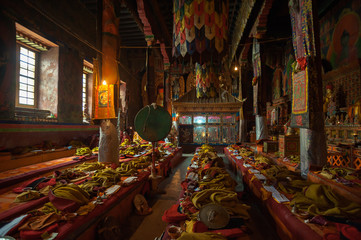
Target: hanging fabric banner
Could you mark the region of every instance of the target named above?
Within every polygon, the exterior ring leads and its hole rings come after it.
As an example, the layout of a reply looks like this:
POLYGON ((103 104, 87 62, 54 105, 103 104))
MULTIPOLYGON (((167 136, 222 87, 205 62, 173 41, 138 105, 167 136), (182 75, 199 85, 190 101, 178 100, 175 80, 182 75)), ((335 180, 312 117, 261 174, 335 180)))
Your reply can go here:
POLYGON ((314 25, 313 18, 317 19, 317 12, 313 15, 312 11, 313 7, 313 0, 290 0, 289 6, 292 28, 293 44, 296 60, 292 67, 293 68, 292 81, 293 85, 292 88, 293 92, 291 121, 290 126, 300 128, 300 163, 301 175, 306 178, 311 165, 323 167, 327 162, 326 138, 324 128, 324 118, 322 108, 322 79, 320 66, 321 62, 320 56, 316 54, 315 34, 314 25))
POLYGON ((242 37, 253 8, 255 4, 256 0, 243 0, 245 1, 241 1, 241 4, 238 11, 236 19, 235 26, 239 26, 238 27, 234 29, 234 32, 231 40, 230 57, 230 63, 231 63, 236 54, 237 49, 240 41, 242 37))
POLYGON ((187 40, 187 52, 191 55, 195 52, 196 48, 196 43, 195 41, 189 42, 187 40))
POLYGON ((297 0, 289 2, 289 5, 292 28, 292 39, 296 60, 292 67, 293 72, 292 77, 292 97, 292 104, 291 127, 312 128, 310 120, 317 110, 313 109, 315 107, 319 104, 318 101, 319 98, 316 83, 318 81, 317 76, 318 76, 316 68, 313 66, 316 64, 313 60, 316 56, 314 35, 312 9, 312 0, 297 0))
POLYGON ((258 83, 256 83, 253 87, 253 113, 254 115, 258 115, 258 83))
POLYGON ((260 77, 261 75, 261 66, 260 49, 260 45, 257 39, 253 39, 252 57, 253 65, 253 76, 256 77, 260 77))
POLYGON ((178 0, 173 2, 173 45, 172 52, 174 57, 181 56, 185 57, 186 54, 193 55, 194 51, 194 48, 184 47, 185 46, 190 46, 194 39, 196 47, 195 51, 200 54, 207 52, 209 58, 215 54, 224 54, 227 47, 226 48, 228 29, 228 12, 229 6, 228 1, 210 0, 192 0, 182 1, 178 0), (189 49, 192 51, 185 51, 189 49))
POLYGON ((258 115, 258 100, 259 80, 261 76, 261 66, 260 49, 260 45, 257 39, 253 39, 252 57, 253 65, 253 75, 254 77, 252 81, 253 89, 253 107, 254 111, 253 112, 254 115, 258 115))
POLYGON ((193 42, 193 41, 195 38, 195 28, 194 26, 189 29, 186 28, 186 33, 185 31, 186 35, 186 39, 188 43, 193 42))
POLYGON ((204 98, 215 97, 217 94, 216 89, 215 91, 216 79, 217 79, 213 64, 204 64, 202 65, 198 63, 195 64, 196 82, 196 94, 197 98, 204 98))

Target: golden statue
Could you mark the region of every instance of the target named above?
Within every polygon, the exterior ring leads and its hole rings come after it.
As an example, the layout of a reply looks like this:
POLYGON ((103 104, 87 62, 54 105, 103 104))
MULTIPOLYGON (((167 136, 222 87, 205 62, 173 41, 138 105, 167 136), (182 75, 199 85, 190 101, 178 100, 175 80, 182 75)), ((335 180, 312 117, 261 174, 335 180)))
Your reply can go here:
POLYGON ((332 99, 334 96, 333 90, 333 86, 329 84, 326 87, 326 94, 324 99, 323 108, 323 112, 325 113, 329 112, 328 111, 329 104, 332 99))

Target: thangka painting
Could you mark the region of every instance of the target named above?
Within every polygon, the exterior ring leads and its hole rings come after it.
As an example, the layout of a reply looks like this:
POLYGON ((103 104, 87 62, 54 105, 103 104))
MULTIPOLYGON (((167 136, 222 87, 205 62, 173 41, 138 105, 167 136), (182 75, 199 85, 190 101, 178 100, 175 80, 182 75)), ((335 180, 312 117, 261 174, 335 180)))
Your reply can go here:
POLYGON ((298 73, 293 73, 292 77, 293 81, 292 100, 292 110, 291 123, 291 127, 305 128, 309 128, 309 105, 308 107, 309 101, 309 89, 308 74, 307 69, 297 72, 298 73))
POLYGON ((116 118, 115 114, 114 97, 114 85, 110 84, 108 85, 98 85, 95 95, 96 104, 95 105, 95 111, 94 118, 97 119, 105 119, 116 118))
POLYGON ((327 65, 330 69, 326 70, 332 70, 356 61, 361 57, 361 22, 360 18, 361 12, 361 1, 355 0, 351 0, 349 1, 340 1, 320 19, 320 32, 321 52, 321 56, 324 62, 326 61, 327 65))

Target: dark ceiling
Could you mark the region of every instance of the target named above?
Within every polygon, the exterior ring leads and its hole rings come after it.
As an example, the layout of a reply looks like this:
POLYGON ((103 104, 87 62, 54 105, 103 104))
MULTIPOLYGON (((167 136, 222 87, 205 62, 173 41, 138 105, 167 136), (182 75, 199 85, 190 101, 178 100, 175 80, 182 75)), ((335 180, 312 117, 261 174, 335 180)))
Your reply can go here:
POLYGON ((146 46, 146 43, 143 31, 142 30, 142 26, 135 21, 132 14, 128 8, 124 6, 123 5, 120 9, 119 14, 119 18, 120 22, 119 27, 119 32, 121 39, 121 45, 124 46, 146 46))
MULTIPOLYGON (((136 0, 115 0, 115 10, 120 20, 119 27, 119 32, 121 39, 121 47, 146 47, 145 36, 143 32, 143 24, 140 19, 138 13, 136 0)), ((153 23, 152 30, 156 38, 165 43, 168 53, 170 53, 169 49, 172 45, 173 19, 173 0, 144 0, 145 7, 150 17, 149 21, 153 23)), ((267 30, 267 34, 269 38, 282 37, 291 37, 291 29, 290 20, 288 12, 288 0, 276 0, 273 4, 272 8, 268 17, 267 30)), ((229 0, 229 27, 228 40, 231 41, 236 28, 236 20, 242 0, 229 0)), ((318 8, 319 16, 322 17, 322 14, 340 0, 318 0, 318 8)), ((88 9, 96 16, 99 3, 101 7, 102 0, 80 0, 85 6, 88 9)))
MULTIPOLYGON (((118 15, 120 19, 119 28, 119 32, 121 39, 121 47, 145 47, 146 45, 145 37, 143 31, 143 26, 139 18, 137 10, 136 1, 126 0, 124 1, 119 1, 119 6, 116 6, 117 15, 118 15)), ((173 28, 173 0, 147 0, 152 8, 152 12, 159 16, 155 16, 161 25, 163 21, 168 32, 161 31, 164 34, 169 34, 168 38, 170 41, 166 42, 166 47, 171 47, 172 34, 173 28)), ((235 21, 241 4, 241 0, 229 0, 229 34, 228 39, 232 39, 232 35, 234 31, 235 27, 235 21)), ((88 9, 97 17, 98 0, 80 0, 85 6, 88 9)))
MULTIPOLYGON (((121 46, 135 47, 138 46, 142 47, 146 46, 145 38, 143 32, 143 27, 139 19, 136 10, 136 5, 135 1, 134 1, 126 6, 124 3, 116 2, 119 5, 115 6, 116 13, 119 18, 119 32, 121 39, 121 46), (138 19, 135 19, 135 15, 138 19)), ((81 1, 89 11, 93 13, 96 18, 97 16, 99 0, 81 0, 81 1)))

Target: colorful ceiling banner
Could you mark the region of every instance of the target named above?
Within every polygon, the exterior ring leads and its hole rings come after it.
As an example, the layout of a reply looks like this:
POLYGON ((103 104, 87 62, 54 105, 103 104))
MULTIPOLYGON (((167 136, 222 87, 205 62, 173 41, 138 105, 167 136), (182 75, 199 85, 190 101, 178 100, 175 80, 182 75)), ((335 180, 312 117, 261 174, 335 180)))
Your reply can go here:
POLYGON ((204 53, 205 51, 211 53, 223 54, 226 52, 226 48, 228 29, 228 7, 229 9, 228 1, 210 0, 174 0, 173 3, 173 47, 172 52, 175 57, 181 56, 185 57, 187 54, 191 56, 196 52, 200 54, 204 53))
POLYGON ((234 31, 232 39, 232 43, 229 64, 231 64, 234 57, 235 56, 238 45, 243 35, 244 30, 248 21, 250 14, 256 1, 257 0, 243 0, 239 9, 239 11, 236 19, 235 26, 239 26, 234 31))
POLYGON ((197 63, 195 64, 196 84, 196 92, 197 98, 207 98, 216 97, 217 95, 216 87, 217 81, 217 75, 215 71, 215 67, 211 64, 201 64, 197 63))

